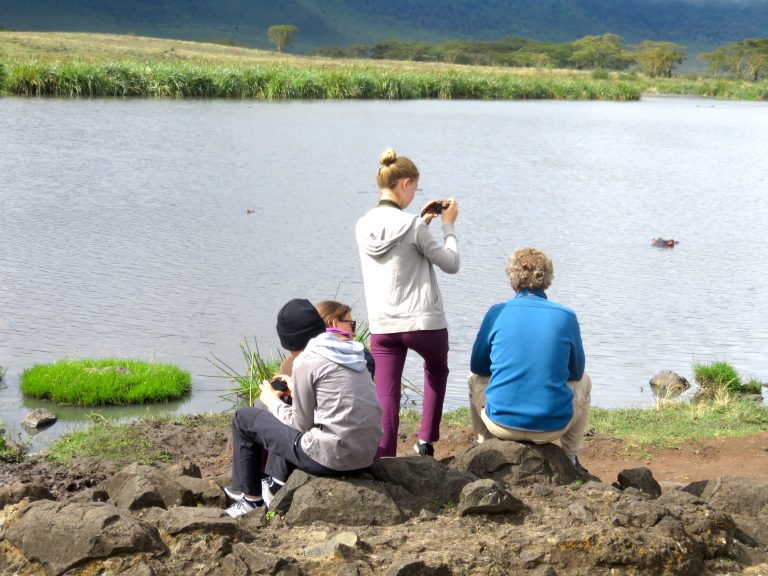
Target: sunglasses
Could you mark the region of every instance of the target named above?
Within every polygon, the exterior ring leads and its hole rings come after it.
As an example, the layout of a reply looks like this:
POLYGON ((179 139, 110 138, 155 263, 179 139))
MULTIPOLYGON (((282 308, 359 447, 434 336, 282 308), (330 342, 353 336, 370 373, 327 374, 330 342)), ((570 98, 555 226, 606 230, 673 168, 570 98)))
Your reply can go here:
POLYGON ((340 319, 336 321, 350 324, 352 333, 356 332, 357 323, 356 320, 340 319))

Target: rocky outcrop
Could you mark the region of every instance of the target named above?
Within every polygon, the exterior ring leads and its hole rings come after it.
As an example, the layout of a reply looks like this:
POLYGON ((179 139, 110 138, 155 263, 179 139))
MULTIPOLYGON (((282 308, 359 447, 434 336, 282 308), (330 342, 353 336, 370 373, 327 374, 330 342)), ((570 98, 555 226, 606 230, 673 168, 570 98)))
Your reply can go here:
POLYGON ((765 533, 768 486, 745 479, 723 478, 661 493, 649 469, 623 470, 615 487, 598 481, 568 482, 576 473, 560 448, 491 440, 458 456, 450 465, 430 458, 383 459, 365 471, 336 477, 316 477, 297 470, 276 496, 269 514, 260 509, 235 520, 223 513, 223 505, 203 506, 204 494, 215 497, 193 462, 163 468, 133 464, 109 479, 62 502, 44 500, 28 503, 31 498, 46 495, 40 489, 14 487, 0 516, 0 575, 45 571, 49 574, 103 573, 142 576, 196 573, 248 576, 252 574, 368 576, 385 574, 550 575, 665 574, 699 576, 726 560, 736 567, 768 561, 768 537, 765 533))
POLYGON ((119 554, 164 552, 165 547, 156 529, 133 517, 129 512, 104 503, 77 504, 43 500, 32 503, 22 510, 15 524, 8 529, 6 539, 29 559, 41 563, 47 574, 61 574, 74 567, 91 560, 105 558, 119 554))
POLYGON ((17 483, 10 486, 0 488, 0 509, 4 508, 6 505, 18 503, 25 499, 30 502, 40 500, 56 500, 48 488, 42 485, 33 483, 17 483))
POLYGON ((540 445, 491 439, 469 449, 454 460, 451 465, 454 469, 472 474, 482 478, 491 478, 511 485, 528 485, 539 483, 561 485, 573 483, 578 477, 576 470, 560 447, 553 444, 540 445))

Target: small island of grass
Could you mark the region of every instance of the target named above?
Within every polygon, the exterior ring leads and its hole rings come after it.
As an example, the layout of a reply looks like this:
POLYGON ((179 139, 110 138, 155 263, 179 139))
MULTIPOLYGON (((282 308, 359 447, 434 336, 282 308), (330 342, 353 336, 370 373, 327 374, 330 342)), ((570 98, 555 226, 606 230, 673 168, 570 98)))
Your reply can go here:
POLYGON ((191 385, 191 375, 173 365, 142 361, 110 358, 97 360, 87 359, 68 359, 49 364, 40 364, 26 370, 21 374, 21 390, 27 395, 60 403, 89 406, 98 405, 115 405, 159 402, 177 399, 189 393, 191 385))

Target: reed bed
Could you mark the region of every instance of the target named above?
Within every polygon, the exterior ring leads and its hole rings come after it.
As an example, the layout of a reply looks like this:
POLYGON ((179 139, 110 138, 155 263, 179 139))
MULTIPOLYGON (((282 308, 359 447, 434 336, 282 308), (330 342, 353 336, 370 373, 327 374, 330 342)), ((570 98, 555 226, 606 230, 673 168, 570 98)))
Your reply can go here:
POLYGON ((427 69, 420 70, 372 67, 362 65, 341 67, 276 64, 231 67, 180 62, 163 63, 59 61, 28 60, 7 62, 0 72, 0 89, 16 95, 32 96, 86 97, 226 98, 275 100, 296 99, 471 99, 494 100, 544 99, 593 100, 638 100, 642 89, 637 83, 611 80, 595 80, 585 76, 549 75, 532 76, 509 73, 484 73, 475 69, 461 70, 427 69))

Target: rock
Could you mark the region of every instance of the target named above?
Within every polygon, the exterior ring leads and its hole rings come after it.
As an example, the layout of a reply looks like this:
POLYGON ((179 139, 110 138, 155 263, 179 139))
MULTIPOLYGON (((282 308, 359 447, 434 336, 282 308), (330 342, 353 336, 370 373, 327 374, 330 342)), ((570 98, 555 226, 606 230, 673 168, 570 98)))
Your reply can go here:
POLYGON ((105 491, 98 488, 91 488, 77 493, 68 499, 68 502, 73 503, 105 502, 109 502, 109 494, 105 491))
POLYGON ((650 528, 656 525, 669 512, 666 508, 653 502, 641 501, 642 500, 635 501, 626 499, 622 499, 615 505, 614 510, 615 515, 612 521, 615 526, 642 528, 650 528))
POLYGON ((450 465, 454 468, 483 478, 487 477, 513 485, 528 485, 539 483, 558 485, 570 484, 577 479, 576 470, 560 447, 553 444, 536 445, 534 444, 500 440, 494 438, 471 448, 458 456, 450 465))
POLYGON ((689 382, 683 377, 670 370, 662 370, 656 374, 650 379, 649 383, 655 398, 662 399, 671 399, 678 396, 690 388, 689 382))
POLYGON ((22 510, 17 521, 6 531, 6 539, 20 550, 28 559, 40 562, 48 574, 58 575, 89 560, 106 558, 114 555, 144 552, 163 553, 166 549, 156 529, 109 504, 101 503, 65 503, 43 500, 32 503, 22 510))
POLYGON ((401 560, 396 560, 385 572, 386 576, 450 576, 451 572, 447 566, 443 565, 436 567, 429 566, 420 560, 406 559, 401 560))
POLYGON ((296 469, 273 500, 271 510, 284 515, 288 524, 310 524, 317 520, 342 525, 389 525, 402 522, 405 517, 383 485, 377 481, 351 477, 344 479, 315 477, 296 469))
POLYGON ((43 485, 32 483, 17 483, 10 486, 0 488, 0 510, 9 504, 15 504, 20 502, 25 499, 31 502, 41 500, 57 500, 50 491, 43 485))
POLYGON ((491 479, 484 479, 476 481, 465 486, 461 493, 458 508, 459 516, 465 516, 471 514, 490 514, 515 513, 523 509, 523 504, 506 491, 504 486, 498 482, 491 479))
POLYGON ((173 506, 193 506, 199 501, 190 489, 184 487, 159 469, 135 463, 124 468, 114 476, 99 484, 96 488, 106 491, 109 495, 109 501, 117 507, 132 510, 153 507, 169 508, 173 506))
POLYGON ((287 560, 265 551, 257 549, 252 545, 246 544, 242 542, 237 542, 232 547, 231 556, 240 560, 245 564, 252 574, 277 574, 282 571, 286 571, 291 565, 287 560))
POLYGON ((159 526, 166 532, 171 535, 198 530, 202 530, 208 533, 226 534, 231 535, 238 531, 237 520, 229 516, 220 508, 190 507, 174 507, 162 514, 159 520, 159 526))
POLYGON ((181 460, 165 468, 165 473, 172 477, 188 477, 200 479, 202 476, 200 469, 198 465, 188 460, 181 460))
POLYGON ((38 429, 52 425, 57 421, 57 416, 48 410, 42 409, 36 409, 29 413, 22 422, 22 427, 33 429, 38 429))
POLYGON ((345 563, 340 565, 338 571, 336 572, 336 576, 361 576, 357 565, 350 563, 345 563))
POLYGON ((682 490, 700 497, 716 509, 727 513, 755 517, 768 514, 768 483, 748 478, 723 476, 716 479, 692 483, 682 490))
POLYGON ((422 510, 438 512, 447 504, 458 502, 463 488, 477 479, 472 474, 452 468, 435 459, 414 456, 410 457, 389 458, 376 461, 369 470, 370 475, 376 480, 383 483, 397 505, 408 518, 417 516, 422 510))
POLYGON ((570 515, 584 524, 588 524, 594 520, 594 516, 581 502, 577 502, 572 504, 568 507, 568 511, 570 515))
POLYGON ((350 532, 342 532, 326 542, 306 548, 303 555, 310 557, 343 556, 347 553, 343 548, 355 549, 359 543, 359 539, 356 533, 350 532))
POLYGON ((190 491, 193 504, 200 504, 206 507, 221 508, 225 506, 226 502, 226 496, 221 487, 213 481, 192 476, 184 475, 179 475, 173 479, 185 490, 190 491))
POLYGON ((646 494, 654 498, 658 498, 661 494, 661 488, 659 484, 655 479, 649 469, 644 467, 625 469, 618 474, 618 488, 623 491, 630 487, 635 488, 646 494))

